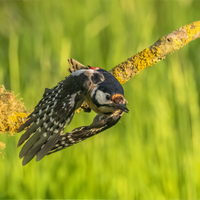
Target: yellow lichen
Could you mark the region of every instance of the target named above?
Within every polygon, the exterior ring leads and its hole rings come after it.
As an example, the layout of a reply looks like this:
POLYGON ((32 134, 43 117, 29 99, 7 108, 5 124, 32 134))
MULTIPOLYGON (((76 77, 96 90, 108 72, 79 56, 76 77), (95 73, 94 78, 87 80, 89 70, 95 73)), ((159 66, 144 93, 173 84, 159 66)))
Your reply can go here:
POLYGON ((185 29, 187 33, 186 43, 191 42, 189 41, 193 40, 194 36, 199 33, 200 29, 200 21, 196 21, 196 22, 191 23, 193 24, 186 25, 182 28, 185 29))
POLYGON ((9 116, 8 117, 8 124, 13 124, 14 122, 13 131, 13 132, 17 132, 18 129, 21 124, 25 122, 25 120, 27 117, 27 113, 23 113, 21 112, 19 113, 14 113, 9 116))
POLYGON ((21 99, 16 99, 17 96, 12 92, 7 91, 3 85, 0 85, 0 133, 3 133, 8 132, 11 134, 15 133, 19 127, 25 120, 29 112, 27 110, 24 106, 24 105, 21 101, 21 99))
POLYGON ((158 55, 158 52, 159 48, 157 47, 153 48, 152 49, 148 48, 142 51, 136 55, 132 57, 132 60, 133 64, 137 70, 137 72, 139 72, 144 69, 155 64, 155 63, 159 61, 156 59, 158 55))
POLYGON ((116 77, 116 79, 121 83, 119 84, 123 84, 123 80, 122 77, 117 75, 117 74, 116 72, 114 76, 116 77))

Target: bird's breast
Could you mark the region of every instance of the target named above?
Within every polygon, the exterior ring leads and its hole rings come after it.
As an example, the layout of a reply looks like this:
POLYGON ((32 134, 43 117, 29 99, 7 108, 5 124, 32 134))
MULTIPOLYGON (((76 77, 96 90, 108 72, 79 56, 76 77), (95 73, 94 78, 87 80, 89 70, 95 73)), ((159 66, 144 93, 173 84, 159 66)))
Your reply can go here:
POLYGON ((94 104, 90 96, 91 95, 87 95, 87 96, 85 100, 85 101, 88 105, 90 108, 91 109, 95 112, 100 115, 109 115, 115 112, 116 110, 114 108, 106 106, 107 105, 99 106, 99 107, 94 104))
POLYGON ((98 114, 102 115, 102 113, 97 106, 93 103, 89 94, 88 94, 85 100, 85 101, 88 105, 90 108, 91 109, 98 114))

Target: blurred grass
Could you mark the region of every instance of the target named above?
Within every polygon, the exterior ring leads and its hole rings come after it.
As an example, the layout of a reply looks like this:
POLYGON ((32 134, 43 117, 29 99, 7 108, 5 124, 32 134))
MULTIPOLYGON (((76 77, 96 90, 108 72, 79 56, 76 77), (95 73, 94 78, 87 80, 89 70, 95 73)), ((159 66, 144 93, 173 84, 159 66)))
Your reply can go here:
MULTIPOLYGON (((200 99, 200 69, 199 65, 200 41, 196 40, 158 64, 145 70, 124 85, 126 99, 129 101, 128 107, 131 113, 124 115, 116 126, 98 135, 72 147, 47 157, 37 163, 33 161, 23 168, 18 156, 19 150, 16 146, 21 133, 11 137, 6 134, 0 135, 0 141, 6 143, 4 160, 0 155, 0 198, 27 199, 55 198, 60 199, 152 199, 195 199, 200 198, 200 115, 199 111, 200 99)), ((0 1, 0 83, 23 98, 26 106, 31 110, 41 98, 45 87, 53 87, 68 74, 67 70, 68 66, 67 59, 71 57, 86 65, 98 66, 108 70, 138 52, 154 43, 158 38, 171 32, 184 25, 199 19, 200 1, 184 1, 112 0, 108 1, 98 0, 73 1, 67 0, 49 0, 47 1, 0 1)), ((67 130, 91 122, 95 114, 78 113, 67 130)))

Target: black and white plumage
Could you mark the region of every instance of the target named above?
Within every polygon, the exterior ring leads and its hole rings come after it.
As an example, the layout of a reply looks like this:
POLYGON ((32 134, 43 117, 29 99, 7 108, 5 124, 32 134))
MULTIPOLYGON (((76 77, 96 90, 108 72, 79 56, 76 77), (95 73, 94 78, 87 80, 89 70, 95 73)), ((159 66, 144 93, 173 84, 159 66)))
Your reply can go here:
POLYGON ((127 102, 124 97, 124 92, 122 86, 114 76, 105 70, 98 68, 86 67, 73 59, 68 59, 71 66, 70 70, 71 74, 62 81, 57 84, 54 88, 50 89, 46 88, 43 97, 33 111, 28 117, 26 122, 20 126, 18 133, 25 129, 26 131, 19 140, 18 147, 26 141, 26 142, 22 148, 19 155, 23 160, 22 164, 25 165, 36 155, 36 161, 41 160, 45 155, 50 154, 77 143, 86 139, 115 125, 124 113, 129 111, 126 107, 127 102), (70 123, 77 109, 80 108, 84 101, 89 107, 85 108, 85 111, 90 111, 91 109, 97 113, 91 125, 77 128, 70 132, 63 134, 64 127, 70 123))

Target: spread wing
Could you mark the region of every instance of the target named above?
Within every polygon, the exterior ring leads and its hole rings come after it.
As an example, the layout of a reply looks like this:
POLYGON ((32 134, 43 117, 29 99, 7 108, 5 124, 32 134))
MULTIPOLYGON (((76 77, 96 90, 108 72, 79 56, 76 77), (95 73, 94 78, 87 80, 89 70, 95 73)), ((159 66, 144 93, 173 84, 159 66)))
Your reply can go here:
POLYGON ((58 83, 58 85, 51 89, 45 89, 43 97, 35 108, 33 112, 29 115, 26 122, 19 128, 18 133, 26 129, 26 131, 19 140, 18 145, 19 146, 27 140, 20 152, 20 158, 24 157, 22 164, 25 165, 37 154, 36 160, 38 161, 42 159, 55 145, 61 134, 62 133, 66 123, 69 124, 71 121, 75 112, 75 110, 79 108, 83 102, 87 94, 90 84, 90 82, 84 74, 85 73, 79 73, 76 75, 70 75, 64 80, 58 83))
POLYGON ((124 113, 125 112, 120 111, 116 111, 114 114, 106 116, 102 116, 96 115, 91 125, 87 126, 84 126, 77 128, 70 132, 59 136, 58 140, 54 146, 49 152, 48 154, 54 153, 58 151, 73 145, 99 133, 111 127, 116 124, 124 113))

